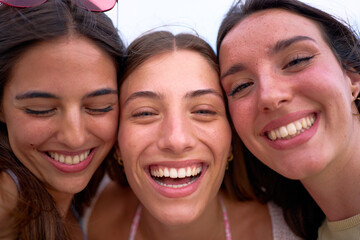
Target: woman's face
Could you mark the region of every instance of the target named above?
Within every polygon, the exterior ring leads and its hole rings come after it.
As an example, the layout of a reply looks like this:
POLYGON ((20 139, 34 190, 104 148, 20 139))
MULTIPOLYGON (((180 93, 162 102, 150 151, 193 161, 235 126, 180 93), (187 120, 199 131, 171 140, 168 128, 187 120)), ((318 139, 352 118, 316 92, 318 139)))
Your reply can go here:
POLYGON ((81 191, 87 184, 97 168, 112 147, 116 138, 118 118, 117 81, 117 75, 114 63, 108 55, 88 39, 81 37, 68 37, 40 43, 25 52, 13 67, 11 76, 4 90, 2 110, 2 119, 7 125, 9 139, 12 150, 17 157, 45 186, 53 195, 65 193, 70 195, 81 191))
POLYGON ((127 178, 133 190, 146 209, 156 218, 164 223, 173 225, 191 222, 204 212, 205 208, 215 199, 223 178, 226 160, 230 153, 231 137, 231 131, 227 120, 223 97, 217 73, 202 56, 195 52, 184 50, 160 54, 151 58, 132 72, 122 85, 120 91, 120 124, 118 138, 120 153, 123 161, 127 178))
MULTIPOLYGON (((359 134, 359 120, 351 114, 357 112, 353 101, 359 90, 359 81, 350 78, 342 68, 325 41, 318 25, 308 19, 284 10, 273 9, 263 11, 250 15, 234 27, 225 38, 220 49, 221 82, 227 94, 232 119, 238 133, 247 147, 264 163, 284 176, 294 179, 305 179, 327 170, 335 159, 350 157, 353 149, 359 149, 354 140, 359 134)), ((332 164, 335 169, 340 165, 332 164)))

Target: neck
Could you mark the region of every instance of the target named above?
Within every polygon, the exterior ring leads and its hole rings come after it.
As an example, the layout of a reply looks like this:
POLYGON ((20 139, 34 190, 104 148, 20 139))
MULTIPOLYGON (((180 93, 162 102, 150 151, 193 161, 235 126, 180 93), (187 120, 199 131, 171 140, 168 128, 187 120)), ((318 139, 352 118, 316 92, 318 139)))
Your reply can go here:
POLYGON ((69 212, 71 202, 74 196, 74 194, 62 193, 52 191, 48 189, 48 191, 54 200, 56 208, 62 218, 66 218, 69 212))
POLYGON ((357 140, 356 144, 349 145, 346 152, 341 154, 337 159, 333 159, 331 164, 323 171, 319 174, 311 178, 302 180, 303 185, 307 189, 324 213, 329 221, 336 221, 345 219, 356 215, 360 213, 360 189, 359 185, 360 179, 360 151, 357 140))
POLYGON ((138 231, 136 239, 170 239, 174 240, 181 239, 186 239, 190 240, 194 239, 225 239, 225 229, 222 211, 219 201, 217 197, 215 197, 212 202, 208 205, 202 214, 192 222, 176 225, 170 225, 161 222, 155 218, 144 208, 140 222, 138 231))

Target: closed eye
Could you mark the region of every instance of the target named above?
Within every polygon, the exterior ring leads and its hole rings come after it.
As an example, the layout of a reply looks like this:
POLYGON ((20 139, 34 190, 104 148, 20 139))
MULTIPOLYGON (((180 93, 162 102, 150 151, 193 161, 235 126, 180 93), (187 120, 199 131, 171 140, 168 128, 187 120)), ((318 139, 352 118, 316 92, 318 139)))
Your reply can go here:
POLYGON ((24 109, 24 111, 26 114, 37 116, 42 116, 40 117, 47 116, 53 114, 56 110, 56 108, 49 109, 43 110, 34 110, 28 108, 24 109))
POLYGON ((314 58, 315 55, 312 56, 304 57, 302 57, 296 56, 296 58, 285 65, 282 69, 283 70, 296 66, 302 66, 300 65, 308 63, 312 58, 314 58))
POLYGON ((251 86, 255 83, 251 82, 248 82, 240 84, 233 88, 228 95, 229 96, 233 96, 239 93, 250 86, 251 86))

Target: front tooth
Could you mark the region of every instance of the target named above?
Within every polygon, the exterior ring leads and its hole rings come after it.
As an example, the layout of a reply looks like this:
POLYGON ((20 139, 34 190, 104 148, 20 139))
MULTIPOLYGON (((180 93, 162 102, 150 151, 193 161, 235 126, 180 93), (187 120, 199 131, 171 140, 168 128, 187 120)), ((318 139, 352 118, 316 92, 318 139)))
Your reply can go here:
POLYGON ((276 138, 276 134, 274 130, 272 130, 268 133, 268 137, 272 140, 275 140, 276 138))
POLYGON ((292 123, 291 123, 287 125, 287 128, 286 126, 289 135, 293 135, 296 134, 297 130, 294 124, 292 123))
POLYGON ((164 177, 170 177, 169 169, 168 168, 164 168, 164 177))
POLYGON ((85 156, 83 152, 80 156, 80 162, 82 162, 85 158, 85 156))
POLYGON ((59 155, 59 160, 61 163, 65 163, 65 159, 64 155, 59 155))
POLYGON ((170 178, 177 178, 177 170, 174 168, 170 168, 170 178))
POLYGON ((164 176, 164 172, 160 167, 159 172, 159 177, 163 177, 164 176))
POLYGON ((288 136, 288 132, 286 128, 287 127, 280 127, 280 129, 279 129, 281 137, 283 138, 288 136))
POLYGON ((180 178, 185 178, 186 174, 185 168, 180 168, 177 173, 177 177, 180 178))
POLYGON ((187 167, 186 175, 187 177, 191 177, 192 172, 191 171, 191 167, 187 167))
POLYGON ((295 124, 296 130, 298 130, 298 131, 302 129, 302 124, 298 121, 296 121, 295 124))
POLYGON ((57 161, 59 161, 59 154, 57 153, 55 153, 53 158, 57 161))
POLYGON ((72 164, 72 158, 70 156, 66 156, 65 159, 65 163, 69 165, 72 164))

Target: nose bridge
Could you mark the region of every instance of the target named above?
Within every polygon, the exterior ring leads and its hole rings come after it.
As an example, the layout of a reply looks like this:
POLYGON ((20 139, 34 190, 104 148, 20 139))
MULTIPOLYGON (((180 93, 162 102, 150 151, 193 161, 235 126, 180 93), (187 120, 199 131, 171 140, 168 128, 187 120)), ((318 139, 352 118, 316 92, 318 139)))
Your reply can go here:
POLYGON ((175 109, 165 116, 161 125, 161 135, 158 142, 159 146, 162 150, 170 151, 174 153, 180 153, 185 152, 193 148, 195 143, 194 138, 194 133, 192 129, 191 121, 187 115, 178 109, 175 109))
POLYGON ((291 99, 291 90, 285 78, 284 80, 278 75, 275 72, 267 71, 259 75, 259 101, 258 106, 259 110, 265 112, 274 110, 280 107, 291 99))
POLYGON ((85 123, 83 118, 84 118, 80 108, 74 106, 64 111, 63 110, 61 121, 61 127, 59 130, 59 139, 63 144, 73 148, 81 147, 84 144, 85 140, 85 123))

